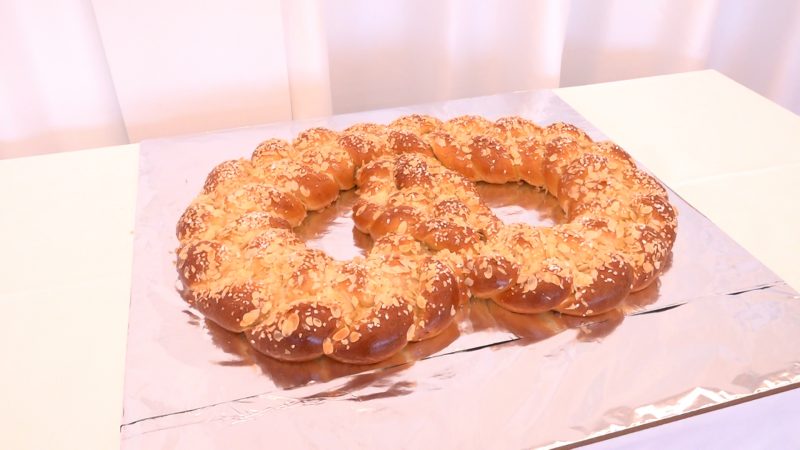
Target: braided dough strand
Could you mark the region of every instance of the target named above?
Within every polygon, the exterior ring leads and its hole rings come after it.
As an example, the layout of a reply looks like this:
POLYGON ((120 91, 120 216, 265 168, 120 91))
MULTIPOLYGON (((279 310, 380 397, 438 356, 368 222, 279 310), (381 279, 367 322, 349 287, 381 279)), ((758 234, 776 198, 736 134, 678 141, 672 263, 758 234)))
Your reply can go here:
POLYGON ((626 152, 611 142, 594 142, 585 132, 570 124, 556 123, 543 127, 521 117, 506 117, 493 121, 477 116, 462 116, 445 121, 429 116, 407 115, 388 125, 361 123, 340 132, 317 127, 300 133, 292 142, 272 138, 258 145, 250 158, 222 162, 210 172, 202 190, 185 211, 177 224, 177 267, 187 301, 207 317, 230 331, 243 332, 254 349, 280 360, 301 361, 326 356, 346 363, 369 364, 388 358, 410 342, 431 338, 444 330, 469 297, 484 298, 516 313, 536 313, 552 310, 579 317, 604 314, 615 309, 629 293, 647 287, 664 270, 676 236, 677 217, 664 186, 637 166, 626 152), (341 262, 306 246, 293 232, 309 212, 325 208, 336 200, 340 191, 358 187, 352 218, 357 229, 371 236, 375 243, 366 257, 341 262), (568 222, 547 228, 502 223, 476 193, 476 181, 496 184, 523 182, 544 189, 557 198, 568 222))

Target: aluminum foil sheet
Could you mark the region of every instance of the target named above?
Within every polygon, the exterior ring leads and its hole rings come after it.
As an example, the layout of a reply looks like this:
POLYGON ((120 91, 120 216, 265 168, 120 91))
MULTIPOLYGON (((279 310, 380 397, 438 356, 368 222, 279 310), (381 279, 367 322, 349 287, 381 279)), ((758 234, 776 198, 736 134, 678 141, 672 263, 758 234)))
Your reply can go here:
MULTIPOLYGON (((372 366, 345 365, 325 358, 305 363, 283 363, 258 354, 238 335, 225 331, 188 308, 176 290, 174 227, 180 214, 198 192, 209 170, 224 160, 248 156, 259 142, 270 137, 290 138, 312 125, 341 129, 356 122, 388 122, 400 115, 415 112, 445 118, 475 113, 491 118, 517 114, 543 124, 559 121, 574 123, 599 140, 603 135, 550 91, 533 91, 337 116, 328 118, 149 141, 142 144, 124 400, 121 432, 123 449, 186 448, 537 448, 574 444, 790 386, 800 381, 800 304, 797 293, 670 190, 671 199, 679 211, 679 230, 670 267, 654 286, 630 296, 621 310, 595 319, 577 319, 550 313, 529 316, 511 313, 481 300, 458 313, 456 322, 438 338, 411 345, 391 359, 372 366)), ((371 240, 354 230, 349 212, 356 194, 347 191, 332 207, 312 214, 296 232, 310 244, 340 259, 348 259, 367 250, 371 240)), ((528 185, 478 186, 483 197, 503 221, 546 226, 564 220, 553 198, 528 185)))

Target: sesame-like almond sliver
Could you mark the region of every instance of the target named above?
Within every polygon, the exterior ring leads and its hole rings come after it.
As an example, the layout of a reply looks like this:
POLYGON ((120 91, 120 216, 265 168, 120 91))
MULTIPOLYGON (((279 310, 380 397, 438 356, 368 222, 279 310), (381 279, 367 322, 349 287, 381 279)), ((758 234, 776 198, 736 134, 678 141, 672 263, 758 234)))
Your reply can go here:
POLYGON ((339 329, 331 338, 335 341, 340 341, 344 339, 350 334, 350 330, 346 327, 339 329))
POLYGON ((254 309, 244 314, 241 320, 239 325, 242 327, 248 327, 256 321, 260 315, 260 309, 254 309))
POLYGON ((281 332, 284 336, 288 336, 292 334, 296 330, 300 323, 300 319, 297 313, 292 313, 282 322, 281 327, 281 332))

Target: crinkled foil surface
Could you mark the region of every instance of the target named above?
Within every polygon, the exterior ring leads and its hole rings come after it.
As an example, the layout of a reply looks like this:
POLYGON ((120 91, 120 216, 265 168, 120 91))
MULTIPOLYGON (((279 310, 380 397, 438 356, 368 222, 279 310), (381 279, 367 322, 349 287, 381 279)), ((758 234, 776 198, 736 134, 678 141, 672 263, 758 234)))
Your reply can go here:
MULTIPOLYGON (((800 382, 800 305, 798 294, 673 192, 670 199, 679 209, 679 229, 671 266, 657 284, 628 298, 622 312, 596 321, 572 319, 550 313, 531 316, 512 314, 486 302, 474 301, 458 314, 458 322, 435 339, 410 345, 399 355, 375 366, 351 366, 324 359, 305 363, 282 363, 255 353, 242 337, 223 330, 188 308, 176 290, 174 227, 180 214, 198 192, 209 170, 224 160, 248 156, 260 141, 270 137, 290 138, 312 125, 339 129, 362 121, 387 123, 402 114, 417 112, 444 118, 473 113, 492 118, 516 114, 544 124, 556 121, 573 122, 598 140, 603 135, 550 91, 532 91, 361 113, 152 141, 142 143, 124 399, 121 433, 123 449, 185 448, 194 449, 239 448, 529 448, 561 446, 672 418, 800 382)), ((298 231, 307 242, 341 260, 363 253, 370 240, 354 231, 349 213, 356 194, 348 191, 329 209, 311 215, 298 231)), ((549 226, 563 219, 553 199, 535 189, 522 185, 480 186, 484 198, 503 220, 549 226)))

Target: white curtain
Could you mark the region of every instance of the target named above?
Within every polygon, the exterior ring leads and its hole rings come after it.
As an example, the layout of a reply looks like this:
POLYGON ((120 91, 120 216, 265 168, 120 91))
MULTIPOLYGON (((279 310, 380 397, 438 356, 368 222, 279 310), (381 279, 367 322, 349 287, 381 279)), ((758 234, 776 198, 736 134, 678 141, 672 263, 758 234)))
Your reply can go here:
POLYGON ((800 114, 800 0, 492 0, 208 0, 201 2, 186 0, 0 0, 0 158, 142 141, 148 138, 399 105, 520 90, 574 85, 707 68, 715 69, 800 114))

